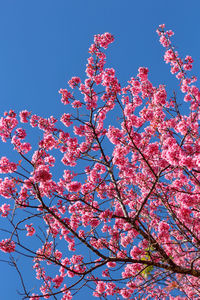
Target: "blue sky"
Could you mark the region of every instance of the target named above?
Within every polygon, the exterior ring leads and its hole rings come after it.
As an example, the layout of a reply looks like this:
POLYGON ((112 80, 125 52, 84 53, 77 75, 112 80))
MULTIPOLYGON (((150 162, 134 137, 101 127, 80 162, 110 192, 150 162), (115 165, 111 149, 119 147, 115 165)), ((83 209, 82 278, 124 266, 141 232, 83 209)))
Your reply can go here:
MULTIPOLYGON (((149 68, 150 79, 154 85, 163 84, 168 85, 168 92, 178 89, 177 81, 169 72, 169 67, 162 60, 164 51, 158 41, 156 29, 159 24, 165 23, 168 28, 175 31, 174 43, 181 55, 191 55, 195 61, 193 73, 198 76, 200 67, 200 20, 199 16, 200 2, 196 0, 189 1, 185 0, 165 0, 161 1, 155 0, 145 0, 141 1, 129 0, 103 0, 99 1, 93 0, 41 0, 7 0, 0 2, 0 39, 1 43, 0 52, 0 115, 6 110, 13 109, 17 112, 24 109, 30 110, 34 113, 46 117, 52 115, 58 117, 63 113, 65 108, 60 102, 60 97, 58 90, 65 87, 68 80, 73 76, 79 76, 84 79, 89 46, 92 42, 94 34, 107 32, 111 32, 115 37, 115 41, 109 48, 107 52, 107 66, 115 68, 118 77, 122 84, 137 74, 138 67, 145 66, 149 68)), ((13 269, 4 264, 1 269, 0 282, 1 300, 21 299, 21 296, 16 295, 16 288, 20 289, 17 283, 13 269)), ((8 154, 9 150, 5 144, 0 148, 0 156, 8 154)), ((74 299, 81 299, 77 295, 74 299)))

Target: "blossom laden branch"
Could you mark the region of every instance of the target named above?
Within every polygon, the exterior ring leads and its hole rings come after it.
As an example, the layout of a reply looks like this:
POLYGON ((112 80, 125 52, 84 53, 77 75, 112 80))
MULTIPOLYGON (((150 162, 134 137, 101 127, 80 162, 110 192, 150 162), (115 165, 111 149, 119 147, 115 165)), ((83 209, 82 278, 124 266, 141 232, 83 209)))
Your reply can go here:
POLYGON ((82 288, 91 287, 94 297, 105 298, 110 296, 124 299, 141 298, 176 299, 173 295, 174 289, 182 299, 196 299, 200 297, 199 287, 200 269, 199 248, 200 180, 200 151, 199 118, 200 90, 195 84, 197 77, 187 75, 192 68, 193 60, 189 55, 184 59, 180 58, 171 41, 173 32, 160 25, 157 31, 162 45, 165 49, 164 61, 171 66, 171 71, 180 82, 180 89, 184 96, 184 100, 190 107, 187 115, 183 113, 176 98, 175 91, 170 98, 163 83, 155 87, 148 77, 149 70, 145 67, 140 67, 137 74, 128 81, 126 86, 122 87, 113 68, 105 68, 106 56, 104 52, 115 39, 110 33, 94 36, 94 43, 90 46, 85 81, 75 75, 68 83, 70 88, 60 88, 61 102, 69 108, 60 118, 50 117, 44 118, 26 110, 20 112, 19 119, 13 110, 4 113, 0 120, 0 135, 3 142, 10 143, 18 156, 16 162, 4 156, 0 160, 0 196, 7 201, 0 206, 0 213, 9 226, 1 230, 5 237, 0 243, 0 250, 5 254, 12 253, 13 263, 20 277, 25 298, 36 299, 61 296, 63 300, 69 299, 82 288), (15 253, 32 260, 36 278, 40 282, 39 291, 28 293, 23 276, 14 257, 15 253), (27 125, 42 134, 36 149, 31 139, 28 143, 27 125))

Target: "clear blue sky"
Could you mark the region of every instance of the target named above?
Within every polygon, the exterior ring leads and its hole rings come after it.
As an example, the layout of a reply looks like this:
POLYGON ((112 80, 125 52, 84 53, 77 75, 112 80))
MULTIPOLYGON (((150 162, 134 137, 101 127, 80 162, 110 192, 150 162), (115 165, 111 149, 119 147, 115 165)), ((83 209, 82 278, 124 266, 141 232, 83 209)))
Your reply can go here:
MULTIPOLYGON (((108 66, 112 66, 116 69, 119 79, 123 83, 136 74, 139 66, 149 66, 150 78, 154 85, 166 84, 171 91, 178 89, 177 82, 169 72, 169 66, 165 65, 162 59, 164 53, 155 31, 159 24, 165 23, 168 28, 175 31, 174 43, 179 51, 183 56, 191 54, 195 61, 193 74, 199 75, 200 63, 200 20, 199 16, 200 8, 200 1, 191 0, 189 5, 189 0, 142 0, 138 1, 132 0, 56 0, 8 0, 0 2, 0 108, 1 116, 5 110, 13 109, 17 112, 26 109, 42 116, 47 116, 51 115, 60 116, 65 108, 60 102, 60 97, 58 90, 65 87, 68 80, 73 76, 77 75, 84 79, 85 66, 88 55, 88 48, 93 39, 93 35, 98 33, 111 32, 115 37, 115 41, 108 50, 108 66)), ((22 299, 16 292, 16 288, 20 289, 13 269, 2 263, 0 274, 0 300, 22 299)), ((0 151, 0 156, 5 155, 7 148, 3 145, 0 151)), ((27 272, 27 278, 31 286, 31 279, 27 272)), ((82 295, 73 299, 81 299, 82 295)), ((87 294, 87 300, 91 299, 87 294)))

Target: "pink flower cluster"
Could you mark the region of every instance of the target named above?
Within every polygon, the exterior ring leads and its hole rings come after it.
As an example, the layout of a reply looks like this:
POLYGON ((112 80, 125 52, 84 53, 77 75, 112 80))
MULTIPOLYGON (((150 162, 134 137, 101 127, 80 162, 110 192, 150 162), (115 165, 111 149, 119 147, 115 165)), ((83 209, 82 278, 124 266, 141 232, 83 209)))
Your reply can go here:
POLYGON ((67 127, 68 127, 72 124, 74 123, 69 119, 71 118, 71 114, 68 114, 64 113, 61 118, 61 122, 67 127))
POLYGON ((17 190, 16 187, 16 183, 14 179, 10 179, 7 177, 5 177, 4 180, 0 178, 0 195, 7 199, 12 198, 15 194, 17 190))
POLYGON ((56 277, 52 279, 52 282, 56 283, 55 284, 55 286, 53 287, 58 288, 60 287, 62 283, 64 278, 62 276, 56 275, 56 277))
POLYGON ((1 157, 0 162, 0 173, 12 173, 16 171, 17 169, 17 164, 9 161, 7 157, 1 157))
POLYGON ((16 117, 16 113, 14 111, 10 110, 9 112, 5 112, 3 117, 0 118, 0 135, 3 142, 6 142, 11 136, 11 134, 14 128, 18 125, 18 121, 16 117))
POLYGON ((73 182, 72 182, 67 185, 67 189, 71 192, 79 192, 81 188, 81 183, 76 181, 75 181, 73 182))
POLYGON ((64 105, 71 103, 69 101, 69 99, 72 99, 73 98, 72 94, 65 89, 60 89, 59 92, 62 96, 61 101, 64 105))
POLYGON ((0 208, 0 212, 2 217, 7 217, 9 213, 10 209, 11 211, 10 204, 8 204, 4 203, 0 208))
POLYGON ((31 112, 26 111, 28 110, 25 110, 21 111, 19 115, 20 117, 20 122, 23 123, 28 123, 28 118, 31 114, 31 112))
POLYGON ((35 228, 34 230, 33 224, 28 225, 27 223, 25 226, 25 227, 27 231, 27 234, 25 235, 29 236, 33 236, 35 233, 35 228))
POLYGON ((97 46, 100 45, 98 46, 105 48, 103 49, 107 49, 110 43, 111 44, 114 40, 113 34, 112 36, 110 33, 106 32, 106 33, 99 35, 101 34, 95 35, 94 40, 94 41, 97 46))
POLYGON ((45 182, 51 180, 52 176, 49 171, 49 167, 45 165, 41 165, 34 171, 33 178, 35 182, 45 182))
POLYGON ((74 88, 80 84, 81 83, 81 79, 78 77, 72 77, 71 80, 68 81, 69 86, 73 89, 74 88))
POLYGON ((6 240, 2 240, 0 243, 0 250, 6 253, 10 253, 15 251, 15 245, 14 241, 13 241, 9 239, 4 239, 6 240))

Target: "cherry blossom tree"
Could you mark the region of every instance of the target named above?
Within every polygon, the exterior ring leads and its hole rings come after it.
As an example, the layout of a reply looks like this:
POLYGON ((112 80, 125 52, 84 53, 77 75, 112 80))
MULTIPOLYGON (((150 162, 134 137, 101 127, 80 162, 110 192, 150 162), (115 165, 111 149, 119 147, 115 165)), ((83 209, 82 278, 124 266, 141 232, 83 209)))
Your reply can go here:
POLYGON ((113 68, 105 68, 106 59, 105 50, 115 39, 110 33, 94 36, 94 43, 90 46, 85 81, 75 76, 68 83, 70 88, 60 89, 61 99, 66 109, 61 117, 43 118, 26 110, 19 112, 19 119, 14 111, 5 112, 0 121, 0 135, 3 142, 10 142, 16 153, 15 163, 5 156, 0 158, 0 188, 1 202, 0 211, 4 228, 1 233, 5 237, 0 243, 0 250, 6 253, 19 275, 24 299, 70 299, 82 289, 101 299, 200 299, 200 148, 199 121, 200 91, 195 84, 196 76, 189 77, 188 73, 192 68, 193 59, 189 55, 182 59, 172 45, 171 40, 173 32, 160 25, 157 31, 161 44, 165 48, 164 61, 171 66, 171 72, 178 80, 180 89, 184 96, 178 101, 175 92, 168 96, 164 84, 155 88, 148 78, 148 68, 140 67, 136 76, 131 78, 125 87, 121 86, 113 68), (35 291, 27 289, 21 261, 15 258, 19 256, 30 260, 39 286, 35 291), (37 130, 41 135, 40 141, 35 144, 29 130, 37 130), (179 104, 184 101, 187 114, 183 114, 179 104))

